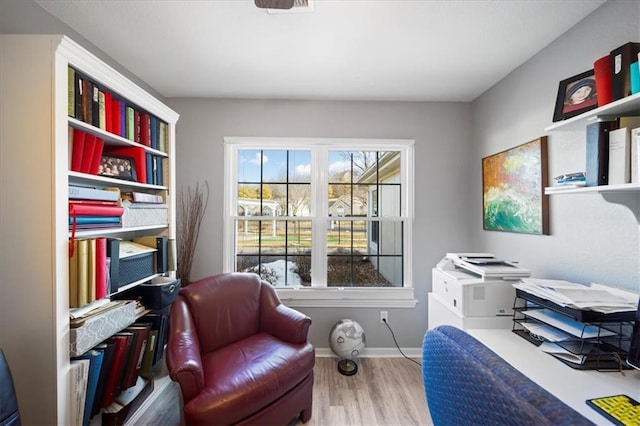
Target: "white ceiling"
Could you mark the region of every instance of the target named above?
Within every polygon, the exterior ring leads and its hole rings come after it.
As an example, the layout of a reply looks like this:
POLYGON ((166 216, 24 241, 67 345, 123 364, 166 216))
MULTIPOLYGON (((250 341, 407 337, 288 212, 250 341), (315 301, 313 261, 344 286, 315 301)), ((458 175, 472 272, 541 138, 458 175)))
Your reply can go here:
POLYGON ((271 14, 254 6, 253 0, 105 0, 35 0, 43 7, 166 97, 206 97, 357 100, 472 101, 497 82, 601 5, 605 0, 462 0, 446 1, 362 0, 356 1, 316 0, 313 13, 271 14))

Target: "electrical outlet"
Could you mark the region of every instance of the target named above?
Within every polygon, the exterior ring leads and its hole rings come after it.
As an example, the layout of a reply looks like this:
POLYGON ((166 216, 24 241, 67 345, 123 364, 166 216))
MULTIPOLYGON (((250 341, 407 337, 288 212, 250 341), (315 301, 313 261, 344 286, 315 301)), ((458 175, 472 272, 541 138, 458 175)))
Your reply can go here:
POLYGON ((388 312, 386 311, 380 311, 380 323, 383 324, 386 322, 388 322, 388 312))

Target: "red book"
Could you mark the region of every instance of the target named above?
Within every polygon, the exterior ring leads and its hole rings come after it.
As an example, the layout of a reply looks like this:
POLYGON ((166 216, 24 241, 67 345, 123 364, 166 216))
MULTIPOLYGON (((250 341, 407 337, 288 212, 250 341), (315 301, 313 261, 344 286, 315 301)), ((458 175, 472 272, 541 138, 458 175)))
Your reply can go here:
POLYGON ((81 169, 80 171, 83 173, 91 173, 91 167, 93 160, 93 155, 96 144, 96 136, 91 134, 86 134, 84 141, 84 150, 82 158, 81 169))
POLYGON ((594 73, 597 97, 597 102, 599 107, 607 104, 613 101, 612 86, 611 63, 611 55, 607 55, 600 58, 594 62, 594 73))
POLYGON ((116 394, 123 371, 128 348, 133 336, 133 333, 118 333, 107 340, 107 343, 114 343, 116 346, 110 372, 104 389, 102 404, 102 408, 105 408, 112 404, 115 400, 116 394))
POLYGON ((121 101, 112 98, 111 109, 111 133, 115 134, 119 136, 122 134, 121 123, 121 109, 120 105, 121 101))
POLYGON ((138 324, 130 326, 125 329, 126 332, 132 332, 134 335, 134 340, 132 350, 124 368, 122 384, 122 388, 125 389, 135 385, 137 378, 139 374, 145 349, 150 331, 151 324, 138 324))
POLYGON ((82 159, 84 150, 85 133, 77 129, 70 128, 69 131, 73 132, 72 151, 71 171, 81 172, 82 159))
POLYGON ((146 178, 146 158, 145 149, 138 147, 109 147, 105 149, 109 152, 118 155, 133 158, 135 166, 136 181, 140 183, 147 183, 146 178))
POLYGON ((74 210, 70 213, 81 216, 116 216, 121 217, 124 212, 124 208, 119 206, 98 205, 84 204, 70 204, 70 210, 74 210))
POLYGON ((107 288, 107 277, 106 254, 106 237, 100 237, 96 239, 96 287, 96 300, 102 299, 106 297, 108 293, 107 288))
POLYGON ((111 92, 107 91, 104 91, 104 96, 105 118, 105 130, 108 132, 112 132, 112 105, 113 101, 111 92))
POLYGON ((102 155, 104 145, 104 141, 100 138, 96 138, 93 152, 92 161, 91 161, 89 173, 96 175, 98 174, 99 167, 102 155))
POLYGON ((146 146, 151 147, 150 124, 150 115, 146 113, 140 113, 140 143, 146 146))

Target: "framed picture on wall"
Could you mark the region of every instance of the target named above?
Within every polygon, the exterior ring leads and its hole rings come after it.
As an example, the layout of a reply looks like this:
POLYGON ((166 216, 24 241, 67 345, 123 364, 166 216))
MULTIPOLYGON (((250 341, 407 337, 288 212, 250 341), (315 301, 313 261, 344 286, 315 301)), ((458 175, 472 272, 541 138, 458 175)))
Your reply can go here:
POLYGON ((563 120, 593 109, 597 107, 597 94, 595 82, 594 70, 593 69, 564 80, 560 81, 553 118, 554 122, 563 120))
POLYGON ((493 231, 500 231, 549 235, 548 216, 548 196, 544 195, 544 189, 547 185, 547 137, 543 136, 537 139, 482 159, 483 187, 483 229, 493 231))

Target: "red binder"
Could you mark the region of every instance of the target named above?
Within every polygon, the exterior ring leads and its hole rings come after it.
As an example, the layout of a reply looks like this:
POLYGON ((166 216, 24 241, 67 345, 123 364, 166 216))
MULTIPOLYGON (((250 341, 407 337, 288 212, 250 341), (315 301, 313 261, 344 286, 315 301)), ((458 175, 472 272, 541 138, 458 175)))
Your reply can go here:
POLYGON ((71 171, 81 172, 82 160, 84 148, 85 133, 81 130, 70 128, 69 131, 73 133, 72 146, 72 150, 71 171))

